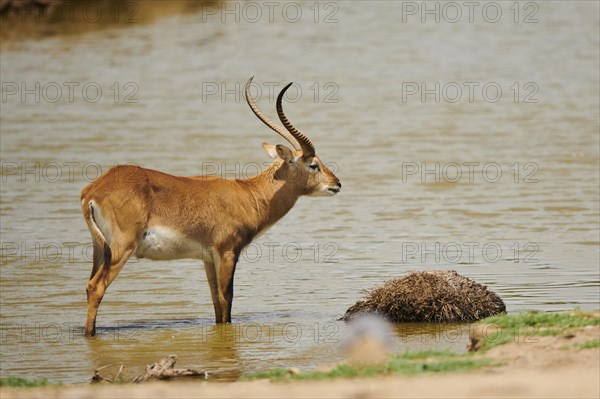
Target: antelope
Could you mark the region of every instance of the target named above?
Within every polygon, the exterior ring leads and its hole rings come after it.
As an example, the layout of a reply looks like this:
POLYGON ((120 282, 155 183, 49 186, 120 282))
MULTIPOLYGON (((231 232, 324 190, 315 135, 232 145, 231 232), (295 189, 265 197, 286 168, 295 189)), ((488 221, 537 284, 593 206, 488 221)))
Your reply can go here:
POLYGON ((288 213, 300 196, 333 196, 341 190, 341 182, 317 156, 313 142, 292 124, 284 114, 282 103, 283 96, 292 83, 285 86, 277 96, 276 109, 282 125, 276 124, 263 114, 250 94, 251 77, 245 85, 245 97, 250 108, 261 121, 292 145, 293 150, 283 144, 273 145, 264 143, 263 147, 273 161, 262 173, 247 179, 226 179, 206 175, 182 177, 131 165, 119 165, 113 167, 83 189, 81 193, 82 212, 93 240, 93 268, 86 288, 87 298, 87 317, 84 334, 88 336, 96 335, 96 318, 99 306, 107 289, 132 255, 153 260, 198 259, 203 261, 213 303, 216 323, 231 323, 231 312, 234 293, 234 274, 241 251, 257 237, 288 213))

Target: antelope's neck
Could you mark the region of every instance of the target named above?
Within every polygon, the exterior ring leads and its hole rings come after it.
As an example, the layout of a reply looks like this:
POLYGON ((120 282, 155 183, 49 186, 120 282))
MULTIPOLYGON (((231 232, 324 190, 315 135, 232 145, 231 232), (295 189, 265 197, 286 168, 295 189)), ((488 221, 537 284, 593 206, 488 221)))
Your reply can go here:
POLYGON ((302 194, 297 185, 284 179, 280 174, 281 163, 275 163, 258 176, 239 182, 247 186, 248 190, 256 212, 258 220, 259 232, 262 232, 287 214, 294 205, 297 200, 302 194))

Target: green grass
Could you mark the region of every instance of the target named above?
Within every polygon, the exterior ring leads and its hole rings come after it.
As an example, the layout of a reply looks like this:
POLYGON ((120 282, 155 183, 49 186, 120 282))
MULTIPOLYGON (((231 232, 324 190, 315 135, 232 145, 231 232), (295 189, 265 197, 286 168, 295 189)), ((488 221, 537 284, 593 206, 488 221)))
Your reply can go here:
POLYGON ((501 328, 498 331, 490 333, 483 341, 484 345, 481 349, 484 351, 488 350, 496 346, 508 343, 512 341, 527 342, 536 342, 536 337, 547 336, 555 336, 564 334, 573 329, 591 325, 596 325, 600 324, 600 318, 593 314, 575 310, 571 312, 561 312, 559 313, 532 311, 508 315, 506 314, 490 317, 480 321, 480 324, 488 325, 501 328))
POLYGON ((246 376, 241 379, 245 380, 268 379, 275 381, 320 380, 339 378, 364 378, 385 375, 412 375, 432 373, 458 372, 471 370, 483 367, 499 365, 500 363, 492 360, 475 358, 470 354, 462 355, 448 351, 427 350, 429 351, 409 352, 392 355, 384 365, 360 366, 345 364, 341 364, 329 372, 315 371, 309 371, 294 375, 290 374, 286 369, 278 368, 246 376))
POLYGON ((581 344, 574 346, 578 349, 586 349, 599 348, 600 346, 600 339, 592 339, 581 344))
POLYGON ((566 350, 573 349, 583 350, 588 349, 599 348, 600 346, 600 340, 598 339, 593 339, 587 341, 580 344, 570 345, 561 346, 560 349, 566 350))
POLYGON ((403 359, 408 360, 418 359, 437 358, 447 358, 460 356, 459 354, 448 350, 434 350, 430 350, 414 351, 409 351, 394 355, 395 358, 403 359))
POLYGON ((56 384, 49 382, 46 378, 38 379, 29 379, 17 377, 0 377, 0 387, 38 387, 52 385, 56 384))
POLYGON ((600 318, 590 313, 581 312, 576 310, 572 312, 564 312, 558 313, 534 311, 506 315, 492 316, 481 321, 481 323, 494 325, 503 328, 510 328, 514 329, 528 327, 543 327, 552 328, 558 330, 563 330, 569 328, 582 327, 590 325, 596 325, 600 324, 600 318))

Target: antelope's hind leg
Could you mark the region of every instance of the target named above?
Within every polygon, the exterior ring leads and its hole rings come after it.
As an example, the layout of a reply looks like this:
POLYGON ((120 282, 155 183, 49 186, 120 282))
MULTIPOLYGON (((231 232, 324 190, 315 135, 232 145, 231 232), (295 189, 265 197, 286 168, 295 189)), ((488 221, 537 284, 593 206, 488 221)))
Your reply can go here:
POLYGON ((95 335, 96 331, 95 325, 98 309, 108 286, 112 283, 126 262, 133 252, 134 245, 127 245, 124 250, 117 245, 101 249, 98 245, 94 244, 94 256, 92 273, 86 287, 88 307, 86 325, 84 331, 84 335, 89 336, 95 335))

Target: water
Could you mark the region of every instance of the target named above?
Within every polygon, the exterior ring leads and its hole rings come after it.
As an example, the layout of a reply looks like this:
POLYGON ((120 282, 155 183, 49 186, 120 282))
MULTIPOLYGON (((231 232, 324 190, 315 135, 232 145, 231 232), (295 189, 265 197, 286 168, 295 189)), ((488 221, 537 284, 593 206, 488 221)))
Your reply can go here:
MULTIPOLYGON (((171 352, 179 355, 178 365, 207 369, 223 380, 275 366, 313 367, 342 359, 339 344, 347 327, 336 319, 370 287, 411 270, 450 269, 488 285, 505 299, 509 311, 599 308, 599 153, 598 4, 594 2, 539 2, 537 11, 520 3, 519 23, 515 23, 512 2, 499 2, 503 12, 500 22, 487 22, 477 13, 473 22, 422 21, 405 7, 415 3, 356 1, 318 4, 318 24, 311 3, 302 3, 302 17, 296 24, 277 7, 270 22, 266 5, 257 23, 250 11, 239 8, 239 22, 223 13, 223 5, 140 3, 138 22, 92 24, 84 21, 43 24, 3 22, 1 142, 2 168, 1 208, 1 373, 70 382, 86 381, 98 366, 124 362, 130 375, 171 352), (314 140, 320 157, 332 164, 344 187, 336 198, 302 198, 291 212, 250 247, 238 266, 232 325, 215 327, 209 291, 201 261, 159 262, 131 259, 108 291, 98 314, 99 338, 87 340, 79 336, 86 314, 85 285, 91 269, 89 236, 80 213, 79 192, 94 176, 116 163, 130 162, 178 175, 217 173, 228 176, 251 175, 269 159, 259 144, 280 141, 253 116, 236 89, 252 75, 263 93, 258 105, 275 118, 269 84, 297 81, 303 95, 285 106, 290 119, 314 140), (23 83, 35 91, 35 82, 40 82, 38 103, 33 95, 5 94, 23 83), (537 23, 522 23, 534 10, 537 23), (421 101, 421 82, 431 92, 421 101), (69 100, 68 81, 77 83, 69 100), (97 86, 103 91, 95 103, 97 86)), ((463 351, 467 337, 465 326, 397 326, 396 350, 435 346, 463 351)), ((108 9, 120 3, 101 2, 108 9)))

